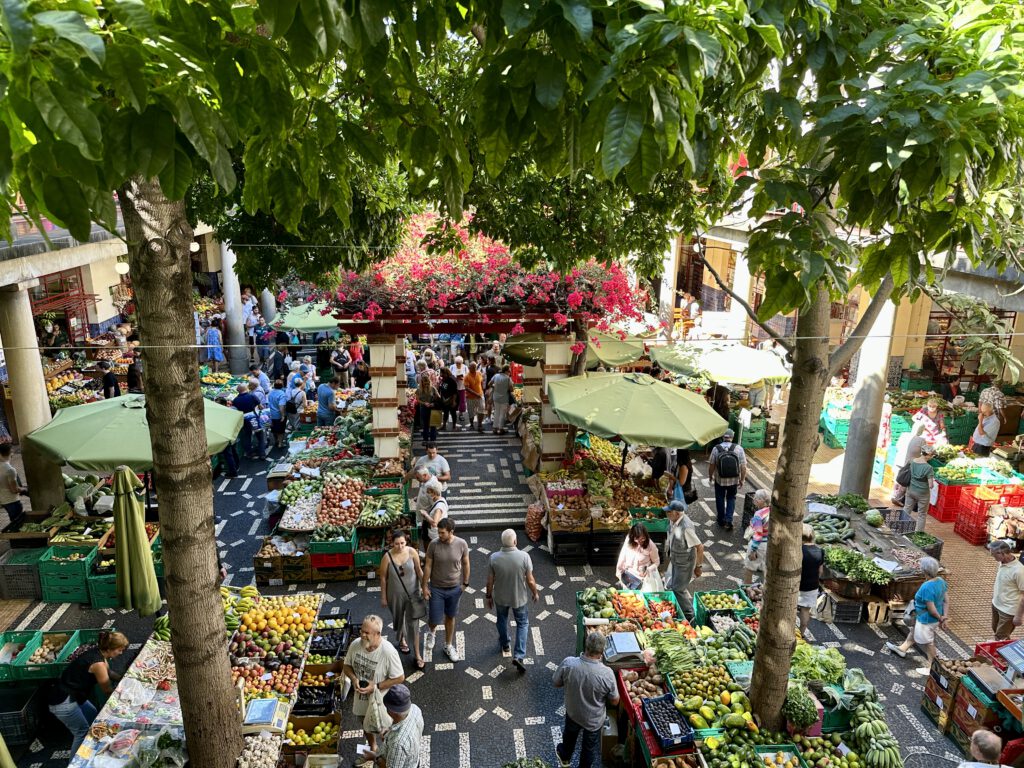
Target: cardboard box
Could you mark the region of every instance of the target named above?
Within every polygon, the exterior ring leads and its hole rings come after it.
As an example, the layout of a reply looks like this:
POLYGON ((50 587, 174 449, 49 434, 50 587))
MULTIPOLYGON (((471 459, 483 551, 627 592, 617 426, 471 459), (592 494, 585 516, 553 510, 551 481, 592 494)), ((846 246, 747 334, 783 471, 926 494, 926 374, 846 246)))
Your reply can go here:
POLYGON ((962 682, 955 695, 952 711, 952 719, 968 737, 972 735, 974 731, 984 728, 988 729, 1000 724, 1000 717, 994 702, 981 700, 970 688, 968 684, 962 682))
POLYGON ((925 687, 921 703, 921 708, 936 725, 941 733, 945 733, 948 729, 951 722, 951 712, 954 701, 954 695, 941 688, 937 680, 929 677, 925 687))

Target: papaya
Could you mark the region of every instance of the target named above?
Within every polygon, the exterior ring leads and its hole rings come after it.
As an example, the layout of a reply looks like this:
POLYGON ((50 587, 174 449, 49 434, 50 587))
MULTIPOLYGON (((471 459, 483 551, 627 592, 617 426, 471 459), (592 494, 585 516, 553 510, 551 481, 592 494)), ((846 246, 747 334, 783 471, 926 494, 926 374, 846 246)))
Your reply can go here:
POLYGON ((727 685, 727 690, 731 693, 738 693, 736 692, 743 693, 743 688, 738 683, 732 682, 727 685))
POLYGON ((693 696, 683 701, 683 708, 687 711, 698 711, 703 704, 703 699, 699 696, 693 696))
POLYGON ((689 716, 690 725, 697 730, 704 730, 710 727, 707 720, 699 714, 695 713, 689 716))
POLYGON ((729 729, 744 729, 748 728, 748 721, 741 716, 736 714, 731 714, 722 720, 724 726, 729 729))
POLYGON ((708 706, 701 706, 699 709, 699 713, 702 718, 704 718, 708 723, 714 720, 716 716, 716 712, 712 708, 708 706))
POLYGON ((723 691, 720 696, 721 703, 724 705, 729 706, 731 701, 731 696, 729 691, 723 691))
POLYGON ((745 710, 742 704, 738 702, 733 702, 731 706, 731 712, 735 714, 744 714, 745 710))
POLYGON ((744 692, 740 691, 731 694, 731 699, 733 704, 739 704, 743 705, 744 709, 749 709, 750 705, 749 700, 744 692))

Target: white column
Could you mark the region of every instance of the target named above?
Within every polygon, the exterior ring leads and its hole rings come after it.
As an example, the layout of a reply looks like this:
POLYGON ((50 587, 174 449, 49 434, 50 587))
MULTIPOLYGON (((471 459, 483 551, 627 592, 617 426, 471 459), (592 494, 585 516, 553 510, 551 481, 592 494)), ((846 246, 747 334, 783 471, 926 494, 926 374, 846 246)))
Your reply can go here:
POLYGON ((671 240, 670 244, 663 258, 663 267, 661 281, 659 287, 659 314, 664 317, 672 317, 677 303, 676 290, 677 268, 677 255, 679 238, 677 236, 671 240))
POLYGON ((46 511, 65 500, 60 466, 46 459, 24 440, 25 435, 47 424, 51 417, 40 352, 34 326, 32 310, 28 289, 39 283, 34 281, 6 286, 0 289, 0 329, 16 426, 22 448, 26 482, 28 486, 33 511, 46 511))
POLYGON ((541 427, 542 438, 541 451, 541 470, 558 469, 565 455, 565 443, 568 426, 561 421, 550 406, 547 393, 548 386, 550 382, 567 378, 570 372, 572 353, 571 349, 572 339, 564 335, 555 335, 545 334, 543 338, 544 343, 543 382, 541 386, 542 396, 541 427))
POLYGON ((392 335, 369 335, 368 339, 371 365, 372 417, 375 456, 385 458, 398 458, 400 454, 399 446, 398 393, 396 371, 396 337, 392 335))
POLYGON ((395 344, 395 367, 398 407, 405 407, 408 403, 408 383, 405 371, 405 360, 406 336, 397 336, 395 344))
MULTIPOLYGON (((736 263, 732 288, 735 293, 749 302, 752 281, 745 252, 739 250, 736 254, 736 263)), ((747 324, 748 317, 744 308, 737 301, 732 300, 729 312, 727 334, 729 338, 742 340, 745 344, 747 340, 747 324)))
POLYGON ((260 304, 260 311, 265 321, 269 323, 275 319, 277 313, 275 297, 271 291, 265 288, 261 292, 259 300, 260 304))
POLYGON ((248 358, 242 313, 240 284, 234 270, 236 259, 234 252, 225 244, 220 244, 222 263, 222 279, 225 314, 225 341, 230 372, 234 375, 246 375, 248 371, 248 358))

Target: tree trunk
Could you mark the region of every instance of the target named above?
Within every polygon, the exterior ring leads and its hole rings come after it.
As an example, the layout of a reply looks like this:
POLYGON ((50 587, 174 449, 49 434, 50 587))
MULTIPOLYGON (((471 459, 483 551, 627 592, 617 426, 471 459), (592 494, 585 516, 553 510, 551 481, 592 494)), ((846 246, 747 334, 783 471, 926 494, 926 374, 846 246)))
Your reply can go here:
POLYGON ((801 545, 806 490, 813 458, 818 442, 818 422, 828 378, 829 296, 825 288, 820 288, 814 305, 801 310, 798 319, 792 381, 781 450, 774 481, 771 518, 771 541, 768 551, 767 570, 751 689, 752 707, 766 728, 777 730, 782 724, 781 710, 787 688, 791 657, 795 644, 796 605, 801 571, 801 545))
POLYGON ((207 451, 202 401, 196 363, 189 248, 194 233, 187 221, 184 202, 168 201, 158 182, 134 178, 122 188, 119 195, 129 249, 132 276, 141 327, 147 410, 153 454, 166 573, 168 606, 172 622, 172 642, 190 763, 205 768, 233 768, 241 751, 242 742, 225 641, 225 625, 217 582, 219 569, 215 540, 211 469, 207 451))

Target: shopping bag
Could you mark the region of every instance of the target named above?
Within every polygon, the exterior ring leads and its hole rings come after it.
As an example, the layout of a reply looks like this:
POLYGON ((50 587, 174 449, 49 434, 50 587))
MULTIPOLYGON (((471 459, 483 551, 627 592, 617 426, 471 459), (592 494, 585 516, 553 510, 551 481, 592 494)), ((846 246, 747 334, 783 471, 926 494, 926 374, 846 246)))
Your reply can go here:
POLYGON ((379 687, 375 687, 371 695, 368 708, 364 719, 363 728, 366 733, 380 734, 389 728, 393 722, 383 703, 383 694, 379 687))
POLYGON ((444 423, 443 418, 444 416, 441 410, 435 409, 431 411, 429 423, 430 427, 437 428, 441 427, 444 423))
POLYGON ((665 591, 665 585, 661 573, 654 567, 649 568, 646 576, 643 581, 642 587, 642 591, 647 592, 661 592, 665 591))
POLYGON ((930 504, 934 506, 938 500, 938 494, 939 490, 938 483, 933 482, 930 489, 930 504))

